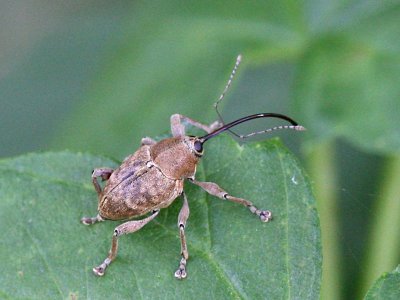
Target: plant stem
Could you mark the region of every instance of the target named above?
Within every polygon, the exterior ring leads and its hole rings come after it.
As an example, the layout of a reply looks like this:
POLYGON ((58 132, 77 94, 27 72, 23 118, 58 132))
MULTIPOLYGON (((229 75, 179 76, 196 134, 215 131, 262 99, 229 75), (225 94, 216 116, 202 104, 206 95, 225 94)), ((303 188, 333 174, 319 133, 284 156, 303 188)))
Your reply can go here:
POLYGON ((321 299, 336 300, 341 298, 340 272, 338 234, 339 230, 338 221, 339 212, 338 214, 337 195, 336 196, 337 187, 337 175, 335 159, 335 146, 333 141, 318 143, 307 155, 308 166, 313 183, 313 187, 316 198, 320 218, 323 254, 323 261, 321 295, 321 299))
POLYGON ((386 164, 384 174, 382 180, 382 186, 377 198, 376 207, 373 213, 373 219, 372 226, 370 230, 370 236, 369 243, 367 248, 365 269, 363 273, 363 278, 361 283, 360 296, 363 297, 371 285, 383 272, 387 272, 393 270, 399 262, 400 234, 400 167, 400 155, 389 158, 386 164))

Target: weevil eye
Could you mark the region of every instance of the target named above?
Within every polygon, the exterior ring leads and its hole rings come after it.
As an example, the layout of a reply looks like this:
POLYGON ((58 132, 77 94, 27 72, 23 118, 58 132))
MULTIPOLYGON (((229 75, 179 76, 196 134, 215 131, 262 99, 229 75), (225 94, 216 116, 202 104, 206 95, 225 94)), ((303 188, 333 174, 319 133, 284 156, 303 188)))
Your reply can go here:
POLYGON ((195 151, 201 153, 203 150, 203 144, 199 141, 195 141, 194 143, 194 147, 195 151))

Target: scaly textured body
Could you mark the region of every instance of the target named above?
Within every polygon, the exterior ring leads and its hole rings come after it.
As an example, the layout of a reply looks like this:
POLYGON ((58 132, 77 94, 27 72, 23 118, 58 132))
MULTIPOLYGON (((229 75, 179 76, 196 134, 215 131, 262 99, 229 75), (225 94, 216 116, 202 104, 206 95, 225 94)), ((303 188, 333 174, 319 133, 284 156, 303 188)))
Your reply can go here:
POLYGON ((143 145, 132 155, 126 158, 119 168, 112 173, 104 189, 103 194, 99 202, 98 209, 100 216, 106 219, 117 220, 130 218, 136 216, 140 216, 154 210, 166 207, 183 192, 183 179, 175 179, 166 177, 160 169, 154 162, 150 154, 150 148, 154 146, 143 145))

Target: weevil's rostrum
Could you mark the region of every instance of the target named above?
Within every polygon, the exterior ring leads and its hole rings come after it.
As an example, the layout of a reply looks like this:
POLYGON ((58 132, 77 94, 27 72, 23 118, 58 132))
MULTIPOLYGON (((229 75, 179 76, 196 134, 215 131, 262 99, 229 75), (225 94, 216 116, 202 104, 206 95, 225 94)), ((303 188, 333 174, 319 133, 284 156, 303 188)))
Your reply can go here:
MULTIPOLYGON (((222 119, 209 125, 205 125, 179 114, 171 115, 171 125, 172 137, 157 142, 149 137, 143 138, 140 148, 133 154, 127 157, 117 169, 101 168, 93 170, 92 177, 93 184, 98 195, 98 213, 96 217, 86 217, 81 219, 82 224, 88 225, 105 220, 125 220, 150 214, 142 219, 128 221, 116 227, 112 239, 111 249, 105 260, 93 270, 96 275, 102 276, 107 268, 117 255, 119 236, 137 231, 156 217, 161 209, 167 207, 181 195, 183 199, 183 205, 178 217, 178 226, 181 244, 181 259, 175 277, 179 279, 187 278, 186 264, 189 257, 185 234, 185 228, 189 213, 188 201, 183 190, 184 179, 199 186, 212 195, 225 200, 236 202, 245 206, 263 222, 269 222, 272 218, 271 211, 258 209, 251 201, 245 199, 232 196, 218 185, 212 182, 200 182, 195 179, 196 169, 198 163, 203 154, 203 147, 204 143, 221 133, 241 123, 258 118, 265 118, 269 117, 282 119, 288 121, 290 125, 279 126, 246 135, 236 135, 241 138, 278 129, 284 129, 305 130, 288 116, 272 113, 260 113, 241 118, 227 124, 223 124, 222 119), (205 131, 205 136, 186 136, 184 122, 205 131), (98 181, 98 177, 107 181, 103 190, 98 181)), ((223 93, 216 104, 216 109, 230 85, 233 77, 240 62, 241 56, 239 56, 232 73, 223 93)))

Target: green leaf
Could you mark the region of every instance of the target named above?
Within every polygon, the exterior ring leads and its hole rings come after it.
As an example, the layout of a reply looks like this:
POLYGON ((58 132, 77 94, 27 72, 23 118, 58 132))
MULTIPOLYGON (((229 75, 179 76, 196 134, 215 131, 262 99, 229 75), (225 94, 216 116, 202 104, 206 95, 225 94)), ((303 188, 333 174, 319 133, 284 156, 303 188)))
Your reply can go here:
POLYGON ((316 37, 299 62, 295 91, 296 109, 300 114, 299 118, 305 120, 304 125, 309 129, 311 142, 332 139, 338 137, 344 137, 350 142, 369 151, 384 153, 397 153, 400 149, 400 135, 398 131, 400 124, 400 119, 398 115, 400 104, 400 86, 397 81, 400 76, 400 33, 398 22, 400 15, 400 4, 390 5, 384 2, 364 2, 364 9, 355 10, 336 16, 336 26, 330 31, 316 37))
POLYGON ((395 300, 400 299, 400 265, 392 272, 383 274, 372 286, 366 295, 365 300, 373 300, 377 299, 388 300, 395 300))
POLYGON ((159 216, 137 233, 121 237, 118 256, 102 279, 92 275, 92 268, 104 259, 109 249, 113 230, 120 222, 109 221, 85 227, 79 221, 81 217, 96 214, 97 198, 90 179, 91 170, 96 167, 117 167, 116 161, 85 154, 76 154, 68 152, 33 154, 0 161, 0 220, 2 245, 0 255, 4 258, 0 266, 0 296, 4 298, 30 298, 51 299, 72 297, 102 299, 118 298, 161 299, 262 299, 318 299, 321 273, 321 249, 318 217, 308 181, 297 161, 276 139, 260 143, 251 143, 240 146, 230 138, 221 136, 206 144, 204 161, 198 167, 197 179, 217 182, 231 194, 250 199, 259 207, 272 210, 274 218, 270 223, 263 223, 242 206, 210 196, 196 186, 185 184, 191 210, 186 232, 190 258, 188 262, 188 278, 181 282, 172 276, 178 266, 180 246, 177 225, 177 216, 182 203, 179 198, 169 207, 161 211, 159 216))

